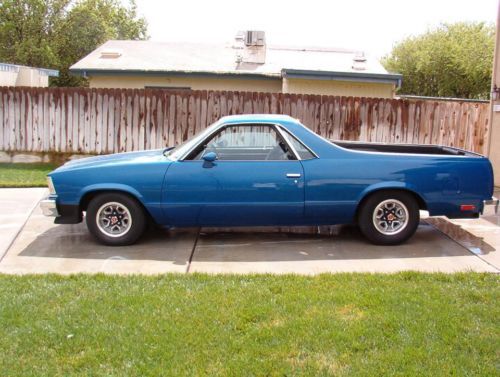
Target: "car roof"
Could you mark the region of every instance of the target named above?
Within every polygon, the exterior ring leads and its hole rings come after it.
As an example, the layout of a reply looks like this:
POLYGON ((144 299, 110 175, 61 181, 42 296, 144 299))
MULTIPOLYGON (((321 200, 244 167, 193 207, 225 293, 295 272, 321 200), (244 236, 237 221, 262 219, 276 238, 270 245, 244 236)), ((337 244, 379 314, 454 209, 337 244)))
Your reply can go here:
POLYGON ((288 115, 276 114, 243 114, 239 115, 235 115, 225 116, 220 119, 221 123, 236 122, 270 122, 277 123, 288 122, 292 122, 297 123, 297 120, 288 115))

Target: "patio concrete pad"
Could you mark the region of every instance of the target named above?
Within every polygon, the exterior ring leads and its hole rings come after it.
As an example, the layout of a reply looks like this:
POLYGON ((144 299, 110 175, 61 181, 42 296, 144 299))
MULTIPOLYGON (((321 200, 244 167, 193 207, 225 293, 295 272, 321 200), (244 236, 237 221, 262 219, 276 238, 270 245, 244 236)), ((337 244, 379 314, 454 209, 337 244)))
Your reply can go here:
MULTIPOLYGON (((482 216, 478 219, 456 219, 452 220, 442 217, 428 219, 433 225, 449 237, 466 248, 473 253, 500 272, 500 211, 499 213, 482 216)), ((494 196, 500 199, 500 191, 497 187, 494 196)))
POLYGON ((123 247, 109 247, 98 244, 90 235, 84 223, 73 225, 53 225, 53 219, 43 216, 40 209, 36 208, 20 234, 0 264, 0 273, 24 274, 29 273, 95 273, 99 272, 112 273, 134 273, 153 274, 169 272, 185 273, 190 258, 198 230, 189 229, 178 231, 151 230, 137 245, 123 247))
POLYGON ((475 254, 480 258, 493 266, 500 272, 500 216, 491 216, 473 220, 451 220, 449 227, 442 230, 457 242, 461 244, 475 254), (455 228, 452 231, 451 227, 455 228))
POLYGON ((372 245, 365 241, 355 228, 345 227, 337 234, 330 235, 285 233, 214 232, 202 229, 190 268, 190 272, 223 273, 284 273, 313 274, 331 272, 394 272, 406 270, 433 272, 447 272, 468 271, 495 272, 494 268, 480 259, 463 247, 459 245, 428 224, 422 223, 414 237, 403 245, 388 247, 372 245))
POLYGON ((500 228, 496 219, 460 220, 451 222, 446 219, 430 219, 423 221, 415 236, 405 244, 391 247, 375 246, 367 242, 356 228, 347 226, 319 227, 271 228, 203 228, 198 236, 198 229, 182 229, 169 231, 158 229, 151 230, 136 245, 125 247, 107 247, 99 244, 90 236, 84 223, 75 225, 55 225, 52 218, 45 217, 35 203, 46 194, 46 189, 15 189, 11 192, 0 190, 0 245, 10 245, 9 237, 13 237, 22 229, 10 248, 0 262, 0 273, 95 273, 99 272, 125 274, 130 273, 155 274, 169 272, 244 273, 284 273, 313 274, 329 272, 393 272, 405 270, 454 272, 467 271, 499 272, 500 228))
POLYGON ((10 246, 35 207, 42 198, 48 194, 47 188, 2 188, 0 191, 0 261, 10 246))

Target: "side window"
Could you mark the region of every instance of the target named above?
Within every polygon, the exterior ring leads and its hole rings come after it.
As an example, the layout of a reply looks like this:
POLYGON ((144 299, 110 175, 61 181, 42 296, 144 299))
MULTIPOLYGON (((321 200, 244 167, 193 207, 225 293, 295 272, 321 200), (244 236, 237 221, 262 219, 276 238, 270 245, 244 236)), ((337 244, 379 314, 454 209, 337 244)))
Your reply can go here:
POLYGON ((296 151, 299 156, 302 160, 312 159, 315 158, 314 154, 301 142, 294 136, 286 130, 282 128, 281 128, 286 138, 288 143, 292 145, 292 146, 296 151))
POLYGON ((232 125, 223 128, 210 139, 194 151, 192 158, 187 159, 201 159, 204 154, 208 152, 215 152, 220 160, 253 160, 285 160, 296 159, 291 150, 288 150, 288 146, 273 127, 268 125, 250 125, 232 125))

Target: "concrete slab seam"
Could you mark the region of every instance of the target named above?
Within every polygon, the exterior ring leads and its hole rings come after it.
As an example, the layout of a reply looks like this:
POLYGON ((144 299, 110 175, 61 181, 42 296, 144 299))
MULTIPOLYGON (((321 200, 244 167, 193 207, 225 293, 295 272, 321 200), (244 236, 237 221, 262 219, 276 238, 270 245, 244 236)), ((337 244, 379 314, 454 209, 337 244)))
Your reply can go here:
POLYGON ((198 240, 201 232, 201 228, 198 228, 197 233, 190 256, 188 262, 186 269, 186 273, 187 275, 190 271, 190 268, 193 258, 197 245, 198 240))

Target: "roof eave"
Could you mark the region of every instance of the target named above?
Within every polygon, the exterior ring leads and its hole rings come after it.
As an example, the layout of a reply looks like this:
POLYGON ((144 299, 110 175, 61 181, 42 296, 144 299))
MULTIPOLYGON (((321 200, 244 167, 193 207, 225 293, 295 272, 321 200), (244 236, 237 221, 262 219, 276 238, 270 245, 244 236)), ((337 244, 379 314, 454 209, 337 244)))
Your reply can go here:
POLYGON ((52 77, 59 77, 59 72, 58 70, 43 68, 27 66, 7 63, 0 63, 0 71, 4 71, 19 72, 20 68, 30 69, 33 70, 37 71, 40 75, 52 77))
POLYGON ((392 84, 399 88, 401 87, 402 79, 402 74, 382 74, 378 73, 356 72, 323 71, 289 69, 282 69, 282 77, 286 78, 309 79, 324 80, 347 81, 367 82, 392 84))
POLYGON ((214 71, 210 72, 206 71, 178 71, 156 70, 127 70, 105 69, 70 68, 70 73, 76 75, 85 77, 94 76, 127 76, 131 75, 144 76, 161 76, 165 75, 172 76, 211 77, 219 77, 221 76, 237 78, 254 79, 274 80, 282 78, 280 74, 243 72, 218 72, 214 71))

